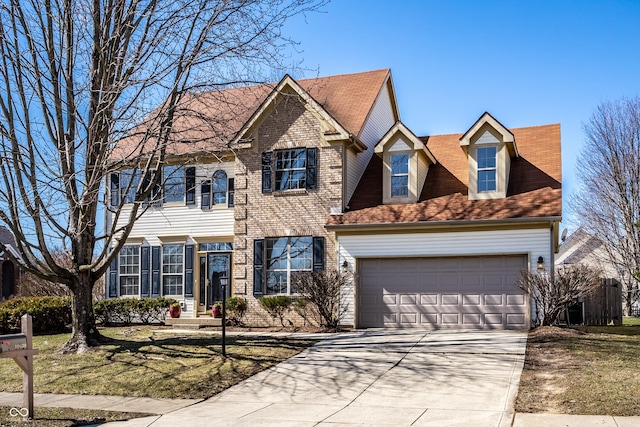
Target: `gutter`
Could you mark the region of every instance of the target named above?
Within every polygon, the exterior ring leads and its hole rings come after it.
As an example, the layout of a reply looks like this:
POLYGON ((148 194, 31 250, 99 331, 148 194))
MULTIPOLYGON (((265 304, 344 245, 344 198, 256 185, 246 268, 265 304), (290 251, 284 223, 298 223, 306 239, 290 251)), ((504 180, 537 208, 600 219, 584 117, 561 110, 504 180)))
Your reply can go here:
MULTIPOLYGON (((422 221, 407 223, 382 223, 360 224, 326 224, 325 228, 336 233, 345 232, 387 231, 407 230, 416 229, 445 229, 458 228, 487 227, 503 225, 534 224, 552 224, 551 228, 553 233, 553 224, 561 220, 561 216, 549 216, 545 217, 540 217, 512 218, 489 220, 465 220, 431 221, 422 221)), ((551 245, 553 245, 553 238, 551 238, 551 245)))

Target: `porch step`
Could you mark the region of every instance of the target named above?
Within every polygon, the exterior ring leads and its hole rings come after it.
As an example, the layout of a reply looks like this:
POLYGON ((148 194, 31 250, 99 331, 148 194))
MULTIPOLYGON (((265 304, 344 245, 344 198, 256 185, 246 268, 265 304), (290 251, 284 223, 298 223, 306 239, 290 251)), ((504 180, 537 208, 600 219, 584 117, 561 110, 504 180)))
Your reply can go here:
POLYGON ((167 326, 171 326, 175 329, 197 329, 205 327, 216 327, 222 325, 222 321, 220 318, 206 317, 200 317, 196 318, 169 318, 165 319, 165 323, 167 326))

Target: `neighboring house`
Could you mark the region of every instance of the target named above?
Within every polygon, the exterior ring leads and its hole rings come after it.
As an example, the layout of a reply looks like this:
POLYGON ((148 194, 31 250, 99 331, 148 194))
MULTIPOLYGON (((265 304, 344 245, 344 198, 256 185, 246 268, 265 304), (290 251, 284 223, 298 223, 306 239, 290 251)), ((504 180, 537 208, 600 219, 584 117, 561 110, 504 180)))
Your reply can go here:
MULTIPOLYGON (((260 86, 212 92, 189 98, 201 123, 192 118, 175 124, 189 142, 172 143, 164 175, 171 177, 162 192, 162 205, 151 206, 135 225, 120 256, 112 265, 107 286, 108 297, 165 295, 184 301, 183 317, 203 316, 220 296, 220 283, 227 283, 228 295, 247 297, 251 307, 248 323, 267 324, 269 320, 256 301, 262 295, 295 295, 290 275, 297 271, 344 269, 353 273, 352 286, 344 290, 343 304, 349 308, 343 325, 359 327, 418 327, 529 328, 530 302, 513 284, 523 269, 536 269, 540 259, 547 269, 553 266, 561 211, 560 125, 508 129, 486 112, 464 134, 418 137, 401 122, 389 69, 369 72, 296 81, 287 75, 274 87, 260 86), (223 130, 217 129, 217 116, 235 117, 223 130), (236 103, 218 103, 236 97, 236 103)), ((112 202, 128 196, 122 190, 131 179, 124 170, 108 178, 112 202)))
POLYGON ((579 228, 567 237, 565 241, 561 243, 555 262, 557 267, 568 266, 579 264, 589 265, 601 269, 604 278, 618 278, 620 274, 617 267, 610 262, 608 255, 601 240, 585 231, 583 228, 579 228))
MULTIPOLYGON (((14 295, 17 289, 19 277, 19 268, 17 264, 0 249, 1 278, 0 301, 7 299, 14 295)), ((14 237, 10 230, 3 226, 0 226, 0 242, 6 249, 6 251, 11 251, 13 256, 18 259, 18 255, 15 250, 16 245, 14 237)))

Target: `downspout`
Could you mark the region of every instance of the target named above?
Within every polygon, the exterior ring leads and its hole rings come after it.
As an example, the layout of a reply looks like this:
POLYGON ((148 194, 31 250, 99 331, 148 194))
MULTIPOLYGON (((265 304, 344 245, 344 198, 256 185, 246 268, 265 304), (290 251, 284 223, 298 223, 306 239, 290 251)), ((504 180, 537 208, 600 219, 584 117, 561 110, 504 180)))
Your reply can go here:
POLYGON ((555 275, 555 243, 554 241, 555 237, 555 233, 556 221, 550 221, 550 245, 549 249, 550 249, 549 255, 550 269, 550 277, 553 282, 555 275))

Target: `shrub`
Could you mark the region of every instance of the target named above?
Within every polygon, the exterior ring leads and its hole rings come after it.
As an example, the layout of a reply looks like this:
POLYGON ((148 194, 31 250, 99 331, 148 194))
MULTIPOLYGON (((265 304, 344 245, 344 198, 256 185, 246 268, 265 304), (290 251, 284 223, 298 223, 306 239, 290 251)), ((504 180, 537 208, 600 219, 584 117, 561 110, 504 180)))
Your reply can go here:
POLYGON ((93 306, 96 320, 104 325, 118 324, 131 325, 134 321, 138 321, 144 324, 155 323, 163 323, 170 305, 177 301, 170 298, 158 297, 156 298, 130 298, 108 299, 95 302, 93 306))
POLYGON ((243 324, 243 318, 247 310, 248 306, 247 300, 243 298, 239 297, 232 297, 226 300, 226 310, 227 318, 235 325, 239 325, 243 324))
POLYGON ((39 334, 62 333, 67 331, 67 327, 71 322, 71 299, 68 297, 49 297, 35 297, 15 298, 0 304, 0 331, 4 334, 14 332, 19 332, 21 329, 21 317, 25 314, 30 314, 33 318, 32 322, 34 334, 39 334))
POLYGON ((339 325, 347 311, 348 304, 341 304, 341 294, 346 286, 349 284, 350 277, 337 271, 320 271, 311 273, 299 273, 294 276, 294 287, 305 302, 303 309, 300 308, 296 311, 304 313, 305 316, 316 315, 319 324, 331 330, 335 330, 339 329, 339 325))
POLYGON ((535 305, 535 316, 531 321, 533 327, 542 326, 548 326, 556 322, 560 313, 564 312, 568 307, 582 298, 589 296, 597 290, 601 283, 601 271, 581 264, 576 266, 559 269, 552 275, 547 272, 537 273, 539 272, 522 271, 520 279, 516 282, 516 286, 531 296, 535 305))
POLYGON ((288 296, 281 295, 283 296, 268 296, 260 297, 258 301, 261 307, 266 310, 273 319, 279 318, 281 324, 284 328, 284 317, 287 311, 289 310, 292 303, 292 299, 288 296))

